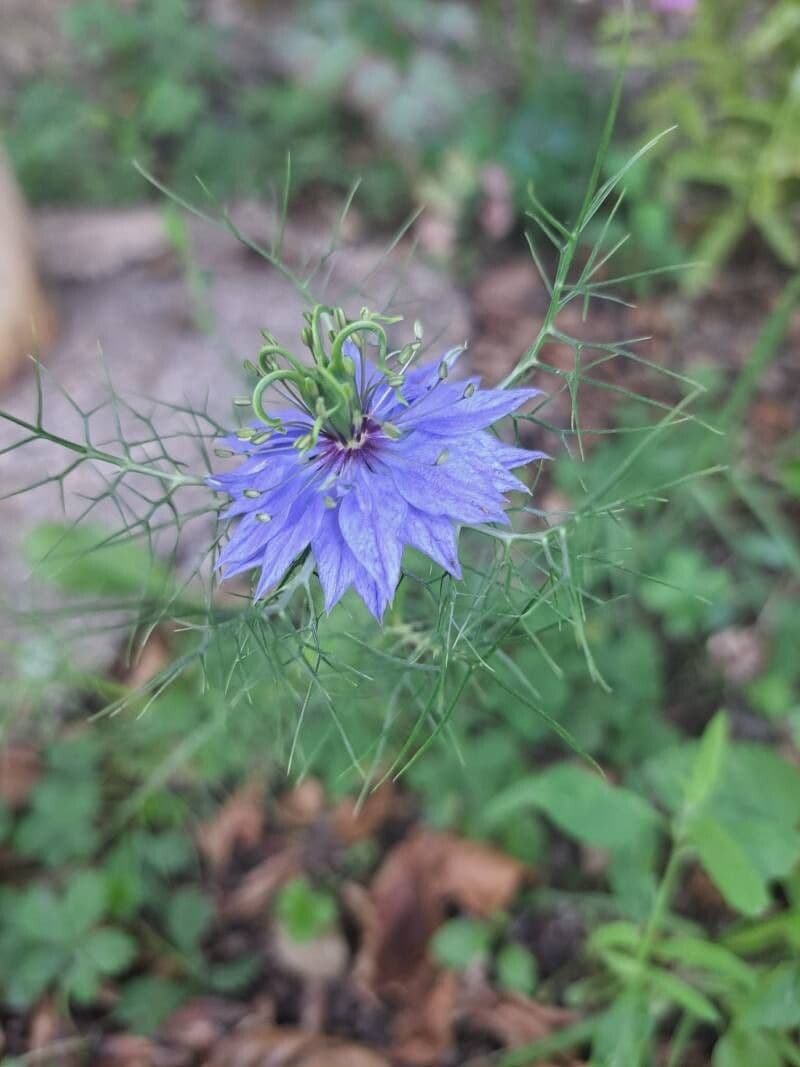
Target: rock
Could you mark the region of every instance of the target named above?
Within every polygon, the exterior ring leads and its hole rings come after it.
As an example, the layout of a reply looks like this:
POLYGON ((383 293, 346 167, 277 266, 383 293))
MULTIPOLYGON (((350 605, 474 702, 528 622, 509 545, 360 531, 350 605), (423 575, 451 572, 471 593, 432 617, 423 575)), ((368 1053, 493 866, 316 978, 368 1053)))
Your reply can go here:
POLYGON ((42 354, 49 346, 55 333, 55 316, 39 283, 33 239, 26 207, 6 158, 0 150, 0 295, 0 388, 21 368, 27 355, 31 353, 42 354))

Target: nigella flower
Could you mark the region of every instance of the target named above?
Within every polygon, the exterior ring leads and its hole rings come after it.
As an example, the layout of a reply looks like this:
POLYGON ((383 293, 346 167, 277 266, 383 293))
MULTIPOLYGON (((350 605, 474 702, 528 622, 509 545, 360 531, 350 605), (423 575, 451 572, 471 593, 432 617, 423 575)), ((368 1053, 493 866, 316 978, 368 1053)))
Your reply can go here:
POLYGON ((364 311, 360 320, 350 323, 339 309, 317 307, 309 316, 303 335, 315 362, 309 367, 298 362, 269 336, 259 358, 260 380, 251 399, 260 421, 224 440, 230 452, 245 456, 236 470, 210 478, 208 484, 233 498, 223 517, 238 520, 218 561, 224 577, 260 570, 254 593, 255 600, 277 588, 293 563, 310 549, 324 596, 325 609, 329 612, 351 586, 379 621, 397 589, 404 547, 419 549, 456 578, 460 578, 457 544, 460 525, 509 522, 505 513, 507 491, 528 489, 509 472, 544 455, 505 444, 486 430, 539 392, 534 389, 480 389, 478 378, 455 382, 446 379, 456 351, 434 366, 408 369, 420 345, 418 340, 395 353, 387 353, 383 320, 364 311), (269 413, 263 408, 263 393, 271 386, 282 390, 292 406, 269 413), (368 337, 378 338, 378 366, 367 361, 365 350, 368 337), (327 330, 330 352, 321 337, 324 322, 335 327, 327 330), (278 370, 278 358, 288 365, 278 370))

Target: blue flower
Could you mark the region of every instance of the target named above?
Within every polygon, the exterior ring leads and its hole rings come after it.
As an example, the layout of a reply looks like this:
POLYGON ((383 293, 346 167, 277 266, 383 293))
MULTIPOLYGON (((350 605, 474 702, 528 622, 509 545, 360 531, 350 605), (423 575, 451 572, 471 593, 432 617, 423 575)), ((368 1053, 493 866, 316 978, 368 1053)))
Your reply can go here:
MULTIPOLYGON (((380 369, 370 364, 348 336, 331 356, 321 360, 322 372, 312 389, 305 369, 272 372, 295 402, 294 407, 267 413, 260 404, 261 390, 253 402, 262 419, 224 441, 230 450, 245 457, 236 470, 209 478, 209 484, 233 498, 223 517, 238 520, 217 564, 225 577, 260 569, 253 597, 257 600, 276 588, 294 562, 310 548, 324 595, 325 610, 329 612, 351 586, 379 621, 397 589, 404 547, 419 549, 457 579, 461 576, 456 545, 461 524, 507 523, 505 493, 528 489, 509 472, 544 455, 505 444, 486 429, 539 393, 534 389, 480 389, 477 377, 452 383, 446 379, 450 360, 416 370, 389 368, 389 355, 380 369), (331 385, 327 371, 338 368, 339 381, 345 382, 346 403, 338 398, 339 384, 331 385)), ((269 356, 262 363, 262 373, 275 365, 269 356)))

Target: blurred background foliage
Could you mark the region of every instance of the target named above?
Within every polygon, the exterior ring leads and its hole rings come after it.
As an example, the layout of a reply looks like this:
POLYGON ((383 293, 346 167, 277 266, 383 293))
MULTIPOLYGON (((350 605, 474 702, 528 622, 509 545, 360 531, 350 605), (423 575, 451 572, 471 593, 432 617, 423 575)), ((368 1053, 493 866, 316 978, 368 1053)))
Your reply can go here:
MULTIPOLYGON (((391 0, 382 4, 345 0, 305 0, 274 12, 276 29, 260 38, 256 55, 213 6, 182 0, 148 0, 121 6, 96 0, 77 0, 61 10, 62 41, 44 70, 18 80, 0 103, 7 145, 25 190, 33 202, 121 203, 148 194, 130 163, 133 158, 183 195, 196 191, 195 174, 219 197, 264 194, 291 149, 297 190, 346 189, 356 177, 364 179, 359 202, 374 224, 389 230, 416 205, 427 204, 451 238, 467 249, 480 226, 478 203, 486 194, 503 204, 483 223, 493 237, 519 227, 531 181, 541 202, 560 217, 574 217, 593 155, 609 69, 618 59, 620 16, 611 3, 545 5, 494 0, 474 3, 391 0)), ((632 178, 619 220, 642 262, 657 266, 691 256, 705 261, 688 279, 705 282, 753 226, 783 263, 798 265, 799 31, 796 1, 701 0, 695 5, 637 4, 629 59, 631 100, 617 137, 619 152, 676 123, 680 128, 653 162, 643 164, 632 178)))

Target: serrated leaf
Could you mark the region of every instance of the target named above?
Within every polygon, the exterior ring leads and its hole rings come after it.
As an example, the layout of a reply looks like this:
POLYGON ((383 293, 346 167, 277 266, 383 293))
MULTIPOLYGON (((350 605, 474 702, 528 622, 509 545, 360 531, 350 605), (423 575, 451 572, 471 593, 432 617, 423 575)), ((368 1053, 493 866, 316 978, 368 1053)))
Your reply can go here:
POLYGON ((80 947, 80 954, 88 957, 96 969, 103 974, 110 975, 116 974, 124 970, 131 964, 137 953, 136 943, 129 935, 118 929, 108 927, 94 930, 80 947))
POLYGON ((119 1001, 114 1010, 115 1015, 132 1031, 142 1034, 152 1034, 166 1018, 190 996, 190 990, 176 982, 156 976, 146 976, 132 979, 124 984, 119 1001))
POLYGON ((105 876, 94 870, 81 871, 73 876, 65 892, 62 904, 64 918, 68 924, 67 937, 78 938, 100 920, 105 912, 107 903, 107 889, 105 876))
POLYGON ((206 895, 194 886, 186 886, 171 894, 167 911, 167 931, 178 947, 187 952, 192 952, 197 948, 208 930, 214 917, 214 907, 206 895))

